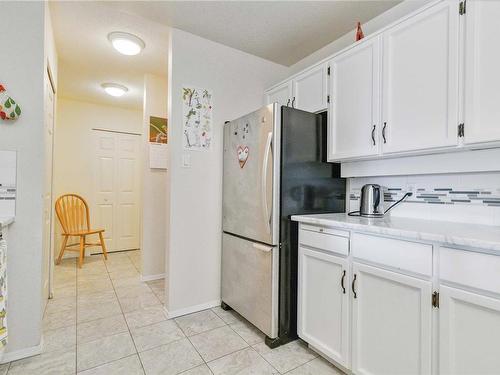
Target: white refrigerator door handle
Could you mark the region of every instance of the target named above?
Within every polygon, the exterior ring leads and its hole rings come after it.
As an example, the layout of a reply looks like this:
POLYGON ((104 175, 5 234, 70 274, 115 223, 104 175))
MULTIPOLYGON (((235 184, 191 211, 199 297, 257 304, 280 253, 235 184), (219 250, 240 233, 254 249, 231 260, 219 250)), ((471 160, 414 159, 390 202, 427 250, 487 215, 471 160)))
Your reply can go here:
POLYGON ((272 138, 273 134, 272 132, 269 132, 268 135, 265 148, 265 152, 263 160, 261 185, 262 207, 263 205, 264 218, 267 225, 268 233, 271 233, 270 218, 270 214, 267 202, 267 178, 268 170, 269 158, 271 151, 272 138))
POLYGON ((260 250, 266 252, 271 252, 273 248, 272 246, 268 246, 258 243, 253 243, 253 247, 258 250, 260 250))

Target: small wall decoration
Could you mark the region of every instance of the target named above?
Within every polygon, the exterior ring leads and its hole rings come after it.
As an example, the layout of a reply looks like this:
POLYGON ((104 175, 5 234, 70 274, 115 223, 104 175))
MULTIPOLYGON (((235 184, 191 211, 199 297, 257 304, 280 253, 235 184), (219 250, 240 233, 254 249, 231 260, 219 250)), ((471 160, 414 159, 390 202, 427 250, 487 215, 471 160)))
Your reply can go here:
POLYGON ((3 85, 0 85, 0 120, 14 120, 18 118, 21 114, 21 109, 17 103, 8 95, 6 90, 3 85))
POLYGON ((168 124, 167 119, 158 117, 150 116, 149 137, 149 160, 150 168, 157 169, 167 169, 168 161, 168 124))
POLYGON ((358 41, 364 38, 364 34, 361 27, 361 23, 359 22, 357 23, 356 36, 356 41, 358 41))
POLYGON ((162 118, 158 117, 150 116, 149 138, 149 142, 156 143, 164 143, 164 144, 168 143, 168 123, 166 118, 162 118))
POLYGON ((212 94, 209 90, 205 89, 189 87, 182 88, 183 112, 183 145, 185 149, 199 151, 210 149, 213 131, 212 128, 212 94))

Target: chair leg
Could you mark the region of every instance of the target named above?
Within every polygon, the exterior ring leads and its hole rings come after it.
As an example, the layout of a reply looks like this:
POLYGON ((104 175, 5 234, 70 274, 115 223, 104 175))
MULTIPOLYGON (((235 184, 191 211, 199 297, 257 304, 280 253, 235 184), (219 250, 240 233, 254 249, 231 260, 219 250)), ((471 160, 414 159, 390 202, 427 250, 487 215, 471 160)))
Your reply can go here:
POLYGON ((59 255, 57 259, 56 264, 60 264, 61 261, 68 241, 68 236, 64 235, 62 236, 64 236, 62 244, 59 255))
POLYGON ((108 259, 107 254, 107 252, 104 239, 103 237, 103 233, 101 232, 99 232, 99 235, 101 246, 103 253, 104 259, 106 260, 108 259))
POLYGON ((79 268, 82 268, 84 254, 85 246, 85 236, 80 236, 80 253, 79 260, 78 264, 79 268))

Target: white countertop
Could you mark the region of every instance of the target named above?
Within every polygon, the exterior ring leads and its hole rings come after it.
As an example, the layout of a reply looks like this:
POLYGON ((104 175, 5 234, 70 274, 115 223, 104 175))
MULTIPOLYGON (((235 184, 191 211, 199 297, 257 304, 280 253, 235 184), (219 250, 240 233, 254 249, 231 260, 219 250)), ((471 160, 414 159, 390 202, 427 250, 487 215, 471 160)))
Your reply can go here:
POLYGON ((5 227, 13 223, 15 218, 12 216, 0 216, 0 228, 5 227))
POLYGON ((297 215, 292 216, 292 220, 305 223, 329 226, 350 230, 357 230, 369 233, 388 235, 413 240, 427 241, 456 246, 477 248, 495 253, 500 255, 500 226, 477 225, 442 221, 427 220, 386 216, 382 218, 368 218, 349 216, 343 213, 335 214, 297 215))

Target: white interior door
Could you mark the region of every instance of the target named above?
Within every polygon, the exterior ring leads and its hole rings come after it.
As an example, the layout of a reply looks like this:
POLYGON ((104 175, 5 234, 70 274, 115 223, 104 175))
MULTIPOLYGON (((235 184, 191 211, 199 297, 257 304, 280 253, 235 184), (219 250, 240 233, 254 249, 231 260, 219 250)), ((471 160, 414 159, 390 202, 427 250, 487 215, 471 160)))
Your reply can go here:
POLYGON ((353 278, 357 278, 352 283, 353 308, 352 321, 352 369, 355 374, 385 375, 416 374, 426 375, 431 373, 431 324, 432 307, 431 302, 432 286, 430 282, 354 262, 353 267, 353 278))
POLYGON ((466 374, 483 375, 498 374, 500 370, 499 342, 500 334, 500 300, 465 291, 459 289, 441 286, 440 291, 439 325, 440 329, 439 342, 440 348, 439 352, 440 358, 440 375, 457 375, 466 374))
POLYGON ((140 245, 140 196, 139 192, 140 184, 140 162, 139 158, 140 146, 140 135, 101 131, 94 131, 95 144, 95 172, 93 209, 91 211, 91 226, 106 229, 104 236, 108 251, 117 251, 133 249, 138 249, 140 245))
POLYGON ((384 153, 400 152, 444 147, 457 145, 458 107, 459 22, 458 6, 455 1, 440 3, 415 16, 404 21, 385 32, 383 36, 383 104, 382 145, 384 153))

